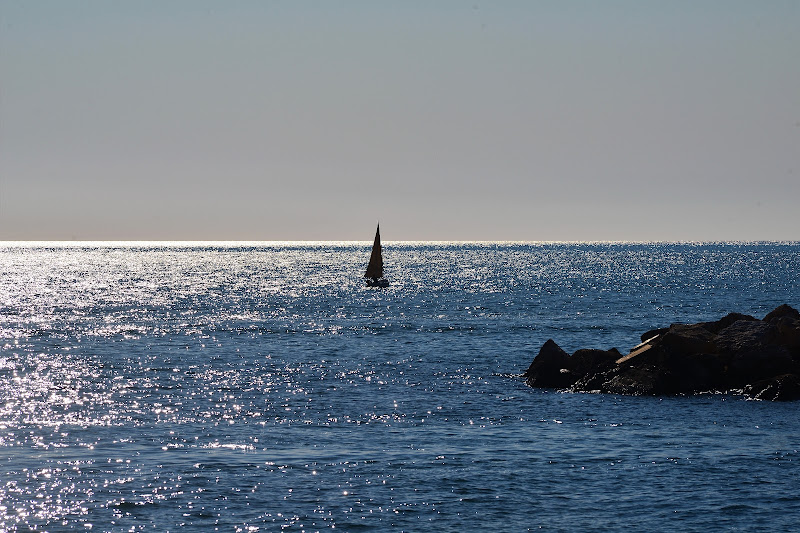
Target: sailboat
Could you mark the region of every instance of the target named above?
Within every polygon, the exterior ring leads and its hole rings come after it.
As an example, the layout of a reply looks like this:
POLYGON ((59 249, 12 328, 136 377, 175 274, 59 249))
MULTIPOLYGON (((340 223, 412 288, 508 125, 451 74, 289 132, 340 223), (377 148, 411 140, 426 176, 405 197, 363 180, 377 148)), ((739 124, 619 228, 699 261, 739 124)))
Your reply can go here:
POLYGON ((368 287, 389 287, 389 281, 384 278, 383 266, 382 249, 380 239, 380 232, 378 224, 368 266, 364 276, 368 287))

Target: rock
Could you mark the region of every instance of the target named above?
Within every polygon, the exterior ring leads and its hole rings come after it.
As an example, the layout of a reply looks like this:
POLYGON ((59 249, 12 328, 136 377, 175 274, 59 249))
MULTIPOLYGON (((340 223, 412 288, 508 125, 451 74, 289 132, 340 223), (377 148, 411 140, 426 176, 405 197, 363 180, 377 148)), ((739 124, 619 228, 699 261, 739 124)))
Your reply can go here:
POLYGON ((788 316, 784 316, 771 320, 770 323, 774 325, 776 329, 775 337, 773 342, 787 347, 795 352, 795 358, 800 357, 800 319, 795 319, 788 316))
POLYGON ((666 351, 677 353, 712 353, 716 351, 716 335, 707 329, 702 324, 686 325, 674 324, 660 338, 656 340, 656 344, 661 345, 666 351))
POLYGON ((550 338, 542 347, 538 354, 523 375, 528 385, 532 387, 551 388, 565 388, 570 386, 574 383, 575 379, 569 372, 569 355, 562 349, 550 338))
POLYGON ((621 355, 616 349, 606 351, 590 349, 579 350, 570 356, 551 339, 542 346, 539 353, 523 375, 529 385, 533 387, 564 389, 573 386, 575 382, 590 372, 610 368, 621 355))
POLYGON ((792 373, 798 370, 798 366, 793 360, 790 353, 782 346, 766 346, 762 348, 745 351, 737 353, 728 366, 728 382, 731 388, 741 388, 757 381, 788 373, 792 373))
POLYGON ((580 349, 570 356, 551 339, 546 342, 524 375, 529 386, 615 394, 656 395, 693 394, 705 392, 743 391, 754 398, 774 400, 800 399, 800 313, 785 303, 760 320, 748 315, 732 313, 717 321, 694 324, 673 324, 669 327, 651 330, 640 336, 643 342, 624 356, 616 350, 580 349))
POLYGON ((640 338, 643 343, 648 341, 665 333, 669 330, 668 326, 667 328, 660 328, 648 331, 642 334, 640 338))
POLYGON ((580 379, 588 374, 607 369, 613 367, 615 361, 623 355, 615 348, 609 350, 587 349, 581 349, 575 352, 570 358, 570 370, 580 379))
POLYGON ((666 373, 661 369, 653 365, 646 365, 631 366, 624 371, 616 372, 609 372, 605 381, 599 391, 612 394, 635 395, 659 395, 664 394, 666 373))
POLYGON ((739 353, 749 351, 758 351, 764 348, 776 336, 777 328, 771 324, 761 321, 737 321, 719 332, 717 339, 718 348, 721 352, 728 353, 734 356, 739 353))
POLYGON ((735 323, 740 321, 749 322, 755 322, 759 321, 755 317, 738 313, 730 313, 718 321, 701 323, 700 325, 709 331, 715 334, 735 323))
POLYGON ((800 399, 800 376, 793 374, 785 374, 768 379, 759 381, 746 387, 744 392, 755 399, 775 401, 790 401, 800 399))
POLYGON ((792 318, 796 320, 800 320, 800 312, 797 310, 786 304, 782 304, 764 317, 763 321, 767 322, 771 322, 776 319, 783 317, 787 317, 792 318))

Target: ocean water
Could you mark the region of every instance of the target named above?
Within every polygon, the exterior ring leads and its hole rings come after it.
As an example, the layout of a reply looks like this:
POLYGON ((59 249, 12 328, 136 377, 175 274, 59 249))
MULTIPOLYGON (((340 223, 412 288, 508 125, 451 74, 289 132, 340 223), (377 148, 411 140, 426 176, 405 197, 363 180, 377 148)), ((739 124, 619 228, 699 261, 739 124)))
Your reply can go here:
POLYGON ((695 243, 673 244, 595 243, 387 243, 383 243, 390 288, 367 289, 361 276, 369 254, 368 243, 0 243, 0 531, 528 531, 790 531, 800 522, 800 403, 769 403, 722 395, 658 398, 563 393, 528 388, 519 377, 548 337, 570 352, 583 347, 630 349, 643 331, 677 322, 714 320, 734 310, 761 317, 783 302, 800 308, 800 243, 695 243))

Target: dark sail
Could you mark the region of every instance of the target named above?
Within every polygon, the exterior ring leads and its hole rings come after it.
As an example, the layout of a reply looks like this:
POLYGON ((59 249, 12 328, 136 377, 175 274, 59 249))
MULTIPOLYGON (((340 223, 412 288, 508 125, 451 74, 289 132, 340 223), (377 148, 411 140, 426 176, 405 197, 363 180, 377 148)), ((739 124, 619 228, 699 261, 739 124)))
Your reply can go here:
POLYGON ((364 276, 365 278, 378 279, 383 277, 383 263, 379 229, 379 225, 378 225, 372 250, 368 266, 364 276))

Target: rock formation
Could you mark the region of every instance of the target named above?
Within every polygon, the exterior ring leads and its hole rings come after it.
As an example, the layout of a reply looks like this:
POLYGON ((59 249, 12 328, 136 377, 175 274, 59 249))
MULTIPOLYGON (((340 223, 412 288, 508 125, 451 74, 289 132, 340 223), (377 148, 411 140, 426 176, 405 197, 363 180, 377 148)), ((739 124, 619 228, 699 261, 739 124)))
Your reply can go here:
POLYGON ((560 389, 573 391, 639 395, 674 395, 710 392, 742 393, 757 399, 770 400, 800 400, 800 312, 784 303, 760 320, 748 315, 732 313, 717 321, 686 325, 677 324, 643 333, 642 342, 625 355, 614 349, 606 350, 580 349, 570 356, 551 339, 545 343, 523 376, 529 386, 560 389))

